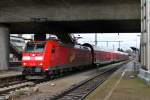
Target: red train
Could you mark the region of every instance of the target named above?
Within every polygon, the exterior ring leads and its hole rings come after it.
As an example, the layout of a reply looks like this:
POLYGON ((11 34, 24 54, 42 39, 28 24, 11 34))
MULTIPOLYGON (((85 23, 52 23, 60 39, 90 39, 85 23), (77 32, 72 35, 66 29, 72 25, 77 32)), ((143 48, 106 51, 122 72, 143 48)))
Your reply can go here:
POLYGON ((63 73, 67 71, 84 68, 88 67, 90 65, 95 64, 97 65, 107 63, 116 62, 126 60, 128 59, 128 55, 125 53, 123 53, 115 51, 109 51, 98 49, 87 43, 86 43, 82 45, 69 44, 65 43, 62 42, 57 39, 53 40, 39 41, 28 42, 26 46, 25 50, 23 53, 22 59, 23 73, 24 75, 31 76, 35 78, 40 76, 41 78, 54 75, 54 74, 58 74, 63 73))

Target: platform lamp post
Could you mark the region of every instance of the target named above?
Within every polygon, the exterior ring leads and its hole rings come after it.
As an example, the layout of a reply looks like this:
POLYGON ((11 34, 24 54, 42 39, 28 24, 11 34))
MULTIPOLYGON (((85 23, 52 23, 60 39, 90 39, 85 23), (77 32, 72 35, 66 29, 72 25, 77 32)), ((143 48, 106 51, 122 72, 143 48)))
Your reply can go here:
POLYGON ((95 45, 96 47, 98 42, 97 39, 97 33, 95 33, 95 45))
MULTIPOLYGON (((137 44, 138 40, 137 38, 136 41, 136 48, 138 48, 138 42, 137 44)), ((140 38, 141 35, 137 34, 139 35, 136 36, 140 38)))
POLYGON ((113 50, 115 50, 115 46, 113 44, 113 50))

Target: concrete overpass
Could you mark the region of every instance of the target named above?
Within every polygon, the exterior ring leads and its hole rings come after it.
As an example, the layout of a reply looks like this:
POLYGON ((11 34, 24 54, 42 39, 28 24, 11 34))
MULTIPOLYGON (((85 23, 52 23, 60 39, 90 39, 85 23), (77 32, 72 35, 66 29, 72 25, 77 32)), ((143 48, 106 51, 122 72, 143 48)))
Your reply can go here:
POLYGON ((140 32, 140 0, 85 0, 42 0, 1 0, 0 3, 0 22, 2 23, 6 23, 10 27, 10 31, 13 33, 19 32, 32 32, 36 31, 37 32, 52 31, 79 32, 140 32), (40 23, 42 22, 47 22, 45 23, 40 23), (40 27, 40 30, 37 28, 40 27), (37 23, 34 22, 36 21, 37 23))
POLYGON ((39 17, 43 18, 47 18, 52 21, 80 20, 126 20, 139 20, 140 18, 140 0, 85 0, 38 0, 1 0, 0 3, 0 10, 1 8, 0 14, 1 14, 0 18, 0 22, 14 22, 31 21, 33 17, 34 18, 39 18, 39 17))
POLYGON ((2 59, 0 59, 0 69, 7 69, 8 53, 8 42, 9 33, 35 33, 58 32, 64 33, 75 32, 104 32, 102 33, 109 32, 141 32, 140 27, 140 0, 0 0, 0 46, 1 46, 0 50, 0 54, 2 59))

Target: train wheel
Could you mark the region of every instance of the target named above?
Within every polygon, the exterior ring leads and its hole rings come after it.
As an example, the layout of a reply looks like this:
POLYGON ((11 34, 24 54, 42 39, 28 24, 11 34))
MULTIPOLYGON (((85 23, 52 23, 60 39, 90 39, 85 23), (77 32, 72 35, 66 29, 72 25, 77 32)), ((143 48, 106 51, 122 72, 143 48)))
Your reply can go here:
POLYGON ((47 78, 49 79, 53 79, 54 78, 54 74, 53 71, 48 71, 47 74, 47 78))
POLYGON ((65 69, 64 70, 64 75, 67 75, 69 70, 67 68, 65 69))
POLYGON ((59 70, 55 70, 54 72, 54 76, 55 78, 59 78, 59 70))
POLYGON ((60 71, 60 75, 61 77, 64 76, 64 70, 62 68, 60 71))

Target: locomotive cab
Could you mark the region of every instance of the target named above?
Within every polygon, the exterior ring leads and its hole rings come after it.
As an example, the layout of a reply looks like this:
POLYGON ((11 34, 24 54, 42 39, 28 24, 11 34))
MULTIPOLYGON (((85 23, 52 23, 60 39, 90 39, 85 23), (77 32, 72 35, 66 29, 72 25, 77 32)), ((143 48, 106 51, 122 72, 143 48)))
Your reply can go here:
POLYGON ((22 65, 24 68, 24 69, 23 73, 27 73, 27 72, 31 74, 32 74, 32 72, 40 73, 42 72, 42 68, 44 65, 44 61, 43 63, 44 57, 44 51, 46 43, 47 42, 28 42, 26 46, 24 53, 23 51, 22 61, 22 65))

